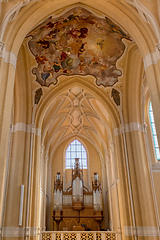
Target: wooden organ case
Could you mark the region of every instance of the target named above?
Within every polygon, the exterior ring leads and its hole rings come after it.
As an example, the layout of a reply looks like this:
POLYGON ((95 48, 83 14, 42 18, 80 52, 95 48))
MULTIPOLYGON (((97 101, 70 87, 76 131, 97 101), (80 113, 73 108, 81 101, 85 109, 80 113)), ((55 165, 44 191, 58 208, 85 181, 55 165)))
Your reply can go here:
POLYGON ((54 202, 53 219, 56 223, 56 229, 53 230, 62 231, 69 231, 76 230, 74 231, 83 230, 88 230, 95 231, 100 230, 100 224, 103 219, 102 204, 102 197, 101 182, 98 178, 98 173, 94 173, 94 178, 92 181, 92 188, 91 192, 84 184, 83 179, 83 169, 80 169, 79 160, 80 159, 76 158, 75 163, 74 169, 72 169, 72 179, 70 187, 64 191, 63 188, 63 180, 59 172, 57 172, 56 180, 54 182, 54 202))

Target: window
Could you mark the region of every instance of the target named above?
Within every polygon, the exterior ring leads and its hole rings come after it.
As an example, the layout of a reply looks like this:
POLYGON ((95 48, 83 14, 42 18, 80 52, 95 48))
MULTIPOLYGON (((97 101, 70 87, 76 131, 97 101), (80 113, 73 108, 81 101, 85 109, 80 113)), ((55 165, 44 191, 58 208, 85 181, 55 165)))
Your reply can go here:
POLYGON ((79 158, 80 166, 80 168, 87 169, 87 156, 86 151, 82 144, 77 140, 74 140, 68 147, 66 153, 66 169, 72 169, 74 166, 75 158, 79 158))
POLYGON ((155 150, 156 154, 157 160, 160 160, 160 152, 158 142, 156 130, 155 125, 153 111, 152 106, 150 101, 149 110, 149 114, 150 118, 151 126, 153 137, 155 150))

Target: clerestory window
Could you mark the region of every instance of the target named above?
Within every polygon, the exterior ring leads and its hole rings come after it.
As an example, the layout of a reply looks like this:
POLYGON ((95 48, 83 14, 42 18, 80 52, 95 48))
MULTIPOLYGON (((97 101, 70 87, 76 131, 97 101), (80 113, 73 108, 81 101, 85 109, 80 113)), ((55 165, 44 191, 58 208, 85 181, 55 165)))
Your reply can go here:
POLYGON ((160 152, 159 148, 157 135, 156 131, 154 118, 152 106, 152 105, 150 101, 149 108, 149 114, 151 126, 153 138, 155 150, 156 156, 158 161, 159 159, 160 161, 160 152))
POLYGON ((80 168, 87 169, 87 155, 86 151, 84 147, 78 140, 74 140, 68 147, 66 151, 66 169, 72 169, 74 167, 75 159, 75 158, 79 158, 80 166, 80 168))

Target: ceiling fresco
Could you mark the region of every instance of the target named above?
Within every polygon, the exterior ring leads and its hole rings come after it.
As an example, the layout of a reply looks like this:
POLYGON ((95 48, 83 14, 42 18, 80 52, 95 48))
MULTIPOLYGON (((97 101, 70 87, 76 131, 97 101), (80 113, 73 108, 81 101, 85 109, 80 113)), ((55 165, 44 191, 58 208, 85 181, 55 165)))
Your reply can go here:
POLYGON ((102 85, 105 87, 114 85, 118 81, 118 77, 122 74, 121 70, 116 68, 116 62, 122 55, 125 49, 125 45, 121 40, 123 38, 131 40, 128 34, 127 34, 116 24, 106 17, 103 19, 93 15, 92 13, 82 8, 74 8, 55 20, 52 16, 46 20, 25 37, 29 39, 28 43, 29 49, 34 56, 34 57, 38 65, 32 69, 32 73, 36 75, 36 81, 40 83, 43 86, 48 86, 53 83, 54 85, 57 84, 57 77, 62 74, 69 75, 73 75, 77 74, 84 75, 93 75, 96 79, 96 83, 98 86, 102 85))

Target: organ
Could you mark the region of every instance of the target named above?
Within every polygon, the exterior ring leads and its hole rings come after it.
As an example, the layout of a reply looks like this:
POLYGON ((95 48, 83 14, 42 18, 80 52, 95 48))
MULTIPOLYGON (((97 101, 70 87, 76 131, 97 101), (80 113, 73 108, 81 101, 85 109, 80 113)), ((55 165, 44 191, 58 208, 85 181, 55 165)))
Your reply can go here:
POLYGON ((89 189, 85 184, 83 180, 83 169, 80 168, 79 159, 76 157, 74 167, 72 170, 72 180, 70 186, 65 190, 63 190, 63 179, 61 176, 60 172, 57 172, 56 178, 54 182, 54 204, 53 217, 53 221, 55 221, 57 226, 56 229, 61 231, 66 230, 91 230, 93 231, 100 230, 100 224, 103 219, 102 202, 102 195, 101 182, 98 177, 98 173, 94 173, 94 178, 92 181, 92 190, 89 189))

